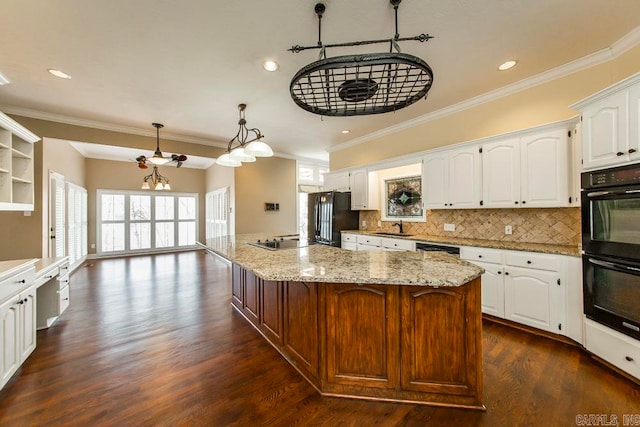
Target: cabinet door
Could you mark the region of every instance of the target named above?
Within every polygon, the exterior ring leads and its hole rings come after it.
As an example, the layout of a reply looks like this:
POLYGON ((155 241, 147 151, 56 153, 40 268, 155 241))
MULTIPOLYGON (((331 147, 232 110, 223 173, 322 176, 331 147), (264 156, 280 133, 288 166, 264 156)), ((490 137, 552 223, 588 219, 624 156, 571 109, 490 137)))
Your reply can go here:
POLYGON ((232 269, 232 304, 241 310, 243 307, 243 298, 245 275, 245 271, 238 264, 233 264, 232 269))
POLYGON ((36 349, 36 287, 33 287, 22 293, 20 296, 22 302, 20 310, 20 321, 21 325, 20 329, 21 335, 21 361, 23 361, 36 349))
POLYGON ((11 299, 0 306, 0 388, 4 385, 18 369, 21 363, 20 356, 20 343, 21 339, 20 332, 20 305, 17 304, 18 296, 11 298, 11 299))
POLYGON ((422 194, 425 208, 437 209, 441 209, 449 206, 448 195, 448 156, 447 152, 440 152, 426 156, 423 161, 422 171, 423 179, 422 185, 423 189, 422 194))
POLYGON ((341 247, 346 250, 350 250, 354 251, 357 250, 357 244, 352 242, 344 242, 343 240, 341 247))
POLYGON ((351 172, 350 175, 351 203, 351 210, 370 210, 377 209, 378 205, 377 188, 373 179, 373 175, 365 169, 359 169, 351 172))
POLYGON ((498 264, 492 264, 472 261, 473 263, 485 269, 485 272, 482 276, 481 285, 482 293, 481 291, 482 312, 491 315, 502 318, 504 318, 504 289, 503 266, 498 264))
POLYGON ((510 208, 520 206, 520 152, 518 139, 509 139, 484 145, 482 156, 482 167, 483 185, 482 190, 483 206, 488 207, 506 207, 510 208))
POLYGON ((480 155, 478 146, 474 146, 462 149, 456 150, 449 153, 449 159, 448 198, 449 206, 455 208, 476 208, 480 206, 481 180, 480 155))
POLYGON ((350 191, 350 179, 349 172, 339 172, 337 173, 328 173, 324 175, 324 182, 323 189, 326 191, 350 191))
POLYGON ((259 325, 259 291, 261 278, 260 280, 252 273, 245 270, 245 279, 243 299, 243 312, 254 324, 259 325))
POLYGON ((569 156, 568 131, 564 129, 556 130, 522 137, 520 141, 521 159, 521 206, 526 207, 554 207, 569 206, 569 189, 570 185, 569 174, 570 169, 569 156))
POLYGON ((640 160, 640 84, 637 84, 629 90, 629 137, 627 152, 629 156, 629 160, 634 161, 640 160))
POLYGON ((284 346, 287 353, 298 368, 314 377, 318 376, 319 359, 318 316, 318 291, 316 283, 298 282, 285 282, 284 289, 284 346))
POLYGON ((380 388, 394 388, 399 384, 398 335, 398 286, 333 284, 326 287, 327 369, 328 381, 333 383, 380 388))
POLYGON ((505 293, 505 318, 520 323, 551 332, 558 333, 557 317, 558 311, 556 293, 557 282, 559 278, 557 274, 531 269, 512 267, 506 267, 504 281, 505 293))
POLYGON ((590 169, 619 164, 628 160, 628 137, 627 133, 628 125, 628 91, 624 91, 612 95, 585 108, 582 113, 583 147, 583 169, 590 169))
POLYGON ((270 281, 263 280, 260 287, 261 299, 261 309, 260 323, 261 329, 267 338, 276 344, 281 345, 283 341, 283 318, 282 295, 282 282, 270 281))

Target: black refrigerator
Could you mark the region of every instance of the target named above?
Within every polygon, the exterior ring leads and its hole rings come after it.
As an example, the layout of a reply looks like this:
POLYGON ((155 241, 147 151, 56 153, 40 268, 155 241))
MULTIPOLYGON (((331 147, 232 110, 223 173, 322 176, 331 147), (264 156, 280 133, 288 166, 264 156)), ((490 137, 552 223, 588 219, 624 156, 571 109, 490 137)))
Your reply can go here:
POLYGON ((351 192, 333 192, 328 192, 312 193, 308 195, 308 232, 309 240, 322 244, 339 247, 341 246, 341 230, 357 230, 359 221, 359 212, 351 210, 351 192))

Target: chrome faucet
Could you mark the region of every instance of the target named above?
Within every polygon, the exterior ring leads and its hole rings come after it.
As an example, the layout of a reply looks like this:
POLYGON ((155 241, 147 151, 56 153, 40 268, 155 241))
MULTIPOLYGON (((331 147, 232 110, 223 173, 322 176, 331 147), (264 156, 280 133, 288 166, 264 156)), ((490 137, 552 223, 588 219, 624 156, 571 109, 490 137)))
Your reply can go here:
POLYGON ((399 226, 399 232, 400 234, 404 233, 403 228, 403 224, 401 219, 399 223, 395 223, 391 225, 394 226, 399 226))

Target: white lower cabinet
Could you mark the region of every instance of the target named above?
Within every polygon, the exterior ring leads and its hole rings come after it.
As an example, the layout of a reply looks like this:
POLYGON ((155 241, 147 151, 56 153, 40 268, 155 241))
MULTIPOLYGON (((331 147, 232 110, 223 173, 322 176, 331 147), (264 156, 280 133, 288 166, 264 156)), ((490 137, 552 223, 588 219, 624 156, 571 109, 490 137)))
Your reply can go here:
POLYGON ((461 247, 460 258, 472 262, 485 269, 482 279, 482 312, 487 314, 550 332, 567 336, 582 344, 582 300, 580 291, 582 284, 580 272, 580 258, 559 255, 469 247, 461 247))
POLYGON ((356 235, 357 247, 357 251, 382 251, 381 243, 382 244, 380 237, 375 237, 367 235, 356 235))
POLYGON ((636 378, 640 379, 640 342, 589 319, 585 319, 585 347, 590 352, 636 378))
POLYGON ((36 346, 36 286, 32 286, 0 305, 0 388, 4 386, 26 358, 32 353, 36 346))
POLYGON ((341 247, 348 250, 371 251, 416 251, 416 244, 413 240, 382 237, 360 234, 354 234, 342 233, 341 247))

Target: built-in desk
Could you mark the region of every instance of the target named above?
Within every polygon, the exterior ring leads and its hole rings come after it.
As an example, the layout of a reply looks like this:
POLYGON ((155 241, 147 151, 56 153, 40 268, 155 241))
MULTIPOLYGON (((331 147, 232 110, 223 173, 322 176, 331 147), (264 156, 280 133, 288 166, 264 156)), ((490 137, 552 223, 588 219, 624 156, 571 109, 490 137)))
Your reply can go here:
POLYGON ((35 278, 34 282, 37 288, 37 318, 36 325, 38 330, 50 327, 65 310, 68 306, 70 301, 69 282, 69 266, 68 257, 58 257, 56 258, 45 258, 38 260, 35 264, 35 278))

